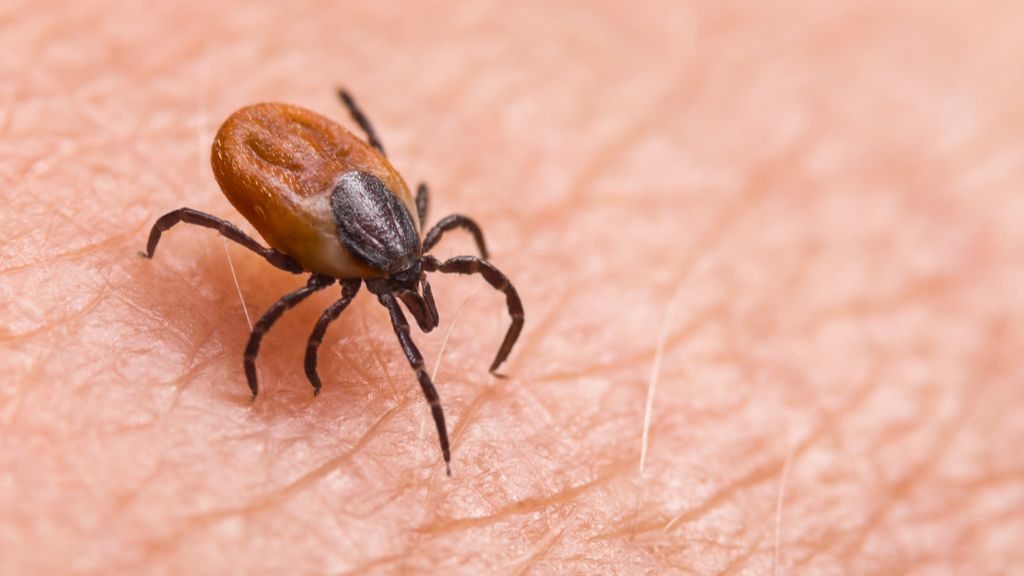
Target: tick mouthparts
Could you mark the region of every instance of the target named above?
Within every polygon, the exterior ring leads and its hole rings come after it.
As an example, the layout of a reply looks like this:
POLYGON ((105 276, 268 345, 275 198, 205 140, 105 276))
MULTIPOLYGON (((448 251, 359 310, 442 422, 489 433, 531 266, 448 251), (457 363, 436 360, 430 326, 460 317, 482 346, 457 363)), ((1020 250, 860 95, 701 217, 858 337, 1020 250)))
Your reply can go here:
POLYGON ((424 299, 416 292, 412 290, 403 290, 396 293, 399 299, 403 302, 410 313, 415 319, 420 329, 425 332, 430 332, 436 325, 433 314, 424 299))

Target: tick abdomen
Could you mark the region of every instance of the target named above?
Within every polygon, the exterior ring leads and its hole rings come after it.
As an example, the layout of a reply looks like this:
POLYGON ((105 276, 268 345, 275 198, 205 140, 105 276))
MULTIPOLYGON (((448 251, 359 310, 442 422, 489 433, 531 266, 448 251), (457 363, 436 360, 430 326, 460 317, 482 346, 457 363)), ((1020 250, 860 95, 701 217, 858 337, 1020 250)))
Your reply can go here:
POLYGON ((341 241, 331 204, 332 193, 343 175, 357 170, 373 174, 407 207, 417 234, 420 229, 414 199, 403 179, 384 157, 363 141, 332 120, 300 107, 275 102, 246 106, 232 114, 219 129, 212 148, 212 165, 215 176, 226 197, 272 247, 293 257, 308 270, 338 278, 381 277, 387 274, 357 256, 341 241))

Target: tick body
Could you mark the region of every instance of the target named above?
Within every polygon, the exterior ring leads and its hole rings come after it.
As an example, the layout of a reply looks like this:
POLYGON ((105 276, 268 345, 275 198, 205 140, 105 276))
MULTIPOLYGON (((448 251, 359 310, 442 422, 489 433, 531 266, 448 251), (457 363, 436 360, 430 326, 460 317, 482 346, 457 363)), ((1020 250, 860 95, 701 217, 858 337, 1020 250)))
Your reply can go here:
POLYGON ((186 207, 158 218, 151 231, 145 256, 152 258, 162 233, 180 221, 207 227, 259 254, 275 267, 297 274, 309 274, 307 285, 275 301, 255 325, 245 351, 243 366, 254 399, 259 392, 255 364, 263 335, 284 312, 314 293, 339 282, 342 296, 324 311, 308 339, 305 361, 305 372, 317 395, 322 385, 317 370, 317 354, 328 325, 343 312, 363 284, 388 311, 394 331, 430 405, 446 467, 450 476, 450 450, 442 405, 410 332, 402 304, 421 328, 426 333, 438 326, 439 318, 426 272, 480 274, 492 287, 504 293, 512 322, 489 370, 495 371, 509 355, 522 329, 525 315, 518 293, 505 275, 488 262, 482 231, 472 219, 458 214, 447 216, 422 236, 428 201, 427 185, 420 185, 415 196, 388 160, 371 124, 346 92, 339 93, 354 120, 368 134, 365 142, 331 120, 311 111, 285 104, 258 104, 236 111, 220 127, 212 148, 212 168, 223 193, 269 244, 267 248, 228 221, 186 207), (446 231, 462 227, 473 235, 481 256, 459 256, 443 261, 427 254, 446 231))

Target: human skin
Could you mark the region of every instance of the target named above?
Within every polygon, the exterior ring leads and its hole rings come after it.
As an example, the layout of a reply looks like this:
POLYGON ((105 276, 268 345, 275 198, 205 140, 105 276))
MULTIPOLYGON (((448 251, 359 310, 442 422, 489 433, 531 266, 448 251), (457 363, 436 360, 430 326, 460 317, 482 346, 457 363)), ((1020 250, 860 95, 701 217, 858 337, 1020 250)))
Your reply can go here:
MULTIPOLYGON (((1024 193, 1021 6, 1011 2, 579 2, 371 4, 356 2, 234 8, 209 3, 9 2, 0 18, 0 574, 722 573, 995 574, 1024 572, 1024 387, 1024 193), (265 339, 258 364, 262 394, 251 404, 241 364, 250 321, 302 281, 204 229, 182 225, 165 234, 154 261, 138 257, 155 217, 186 205, 247 225, 219 193, 209 168, 209 147, 219 122, 246 103, 278 100, 308 107, 355 128, 334 96, 338 85, 349 87, 375 123, 392 161, 412 186, 425 179, 433 189, 429 223, 452 211, 472 215, 484 226, 495 264, 511 277, 525 302, 526 328, 500 380, 486 371, 508 322, 503 299, 475 277, 433 277, 442 325, 429 336, 413 332, 436 379, 451 430, 453 478, 446 477, 426 403, 382 309, 365 291, 331 328, 320 354, 324 391, 315 399, 301 368, 305 339, 337 288, 318 294, 282 318, 265 339)), ((434 251, 440 258, 473 251, 468 237, 454 233, 434 251)))

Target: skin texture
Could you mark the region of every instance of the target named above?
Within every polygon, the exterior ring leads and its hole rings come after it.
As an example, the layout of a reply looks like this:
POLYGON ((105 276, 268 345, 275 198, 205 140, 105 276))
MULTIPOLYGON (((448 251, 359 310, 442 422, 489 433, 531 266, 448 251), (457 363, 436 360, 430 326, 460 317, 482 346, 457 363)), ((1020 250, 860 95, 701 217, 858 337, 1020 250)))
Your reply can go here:
MULTIPOLYGON (((413 8, 351 2, 228 9, 211 2, 40 4, 15 0, 0 8, 0 483, 0 574, 672 573, 993 574, 1024 572, 1024 387, 1024 193, 1021 6, 1013 2, 631 2, 422 3, 413 8), (330 329, 320 354, 324 391, 315 400, 302 372, 303 343, 336 289, 316 295, 280 321, 263 342, 260 399, 250 405, 241 362, 250 317, 302 282, 204 229, 179 227, 166 235, 153 262, 137 257, 155 217, 186 204, 248 226, 217 189, 208 160, 213 133, 230 112, 257 101, 291 102, 352 125, 333 92, 342 83, 352 90, 378 129, 392 162, 410 184, 427 179, 434 199, 426 226, 454 210, 475 216, 485 228, 494 261, 517 283, 528 325, 500 380, 485 370, 508 322, 502 299, 478 279, 433 277, 442 325, 429 337, 413 333, 436 377, 452 433, 454 478, 445 477, 428 410, 381 307, 363 292, 330 329)), ((434 250, 440 258, 474 251, 467 235, 453 235, 434 250)))

